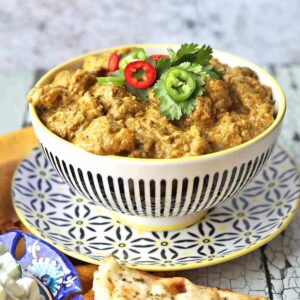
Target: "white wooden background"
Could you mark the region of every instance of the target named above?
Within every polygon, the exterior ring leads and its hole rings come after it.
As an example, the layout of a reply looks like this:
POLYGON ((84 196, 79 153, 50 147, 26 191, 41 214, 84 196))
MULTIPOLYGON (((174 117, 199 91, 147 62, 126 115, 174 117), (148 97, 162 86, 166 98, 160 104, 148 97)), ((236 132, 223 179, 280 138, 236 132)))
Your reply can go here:
MULTIPOLYGON (((261 64, 277 77, 287 96, 288 108, 279 142, 293 157, 300 169, 300 18, 300 0, 279 1, 267 0, 246 1, 232 0, 211 1, 207 0, 135 0, 129 1, 113 0, 107 1, 69 0, 23 0, 0 0, 0 134, 30 125, 26 110, 25 96, 28 90, 46 69, 70 57, 84 52, 114 45, 142 42, 181 42, 192 41, 210 44, 217 48, 233 52, 261 64)), ((271 300, 293 300, 300 299, 300 211, 294 222, 279 236, 262 248, 233 261, 206 268, 180 272, 176 274, 186 276, 197 283, 228 288, 247 293, 264 294, 271 300)))

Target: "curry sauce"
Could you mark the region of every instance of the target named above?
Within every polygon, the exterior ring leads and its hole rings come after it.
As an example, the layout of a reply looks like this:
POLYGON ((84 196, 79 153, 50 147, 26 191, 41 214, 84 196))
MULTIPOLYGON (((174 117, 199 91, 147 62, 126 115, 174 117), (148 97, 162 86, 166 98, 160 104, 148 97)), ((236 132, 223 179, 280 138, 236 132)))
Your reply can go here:
POLYGON ((180 120, 170 121, 160 112, 159 99, 155 98, 153 91, 149 88, 148 101, 143 102, 123 86, 108 84, 98 84, 96 77, 107 73, 107 64, 110 53, 106 53, 99 56, 90 56, 85 59, 82 68, 75 70, 66 70, 57 74, 51 84, 33 88, 26 99, 34 105, 41 120, 46 127, 60 137, 92 153, 103 155, 115 155, 144 158, 173 158, 202 155, 227 149, 244 143, 257 136, 269 127, 274 120, 275 109, 270 88, 261 84, 255 72, 246 67, 239 67, 231 68, 214 59, 210 63, 224 72, 223 80, 208 78, 206 81, 204 94, 196 98, 196 107, 190 115, 184 115, 180 120))

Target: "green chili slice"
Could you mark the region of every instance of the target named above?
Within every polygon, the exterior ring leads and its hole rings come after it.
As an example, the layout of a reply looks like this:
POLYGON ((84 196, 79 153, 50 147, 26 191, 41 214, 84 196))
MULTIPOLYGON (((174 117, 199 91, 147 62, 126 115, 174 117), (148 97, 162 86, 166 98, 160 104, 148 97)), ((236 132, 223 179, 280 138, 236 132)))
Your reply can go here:
POLYGON ((191 95, 195 89, 196 87, 196 83, 193 75, 189 72, 183 69, 174 67, 176 68, 171 68, 167 73, 164 81, 164 85, 167 92, 170 97, 175 101, 179 102, 187 100, 191 95))
POLYGON ((120 77, 114 77, 110 76, 112 77, 97 77, 97 79, 98 83, 103 84, 108 84, 123 85, 125 81, 124 78, 120 77))
POLYGON ((120 60, 119 64, 119 68, 122 70, 124 70, 124 69, 128 63, 135 61, 143 61, 145 60, 147 56, 145 50, 141 48, 139 48, 132 51, 126 55, 120 60))

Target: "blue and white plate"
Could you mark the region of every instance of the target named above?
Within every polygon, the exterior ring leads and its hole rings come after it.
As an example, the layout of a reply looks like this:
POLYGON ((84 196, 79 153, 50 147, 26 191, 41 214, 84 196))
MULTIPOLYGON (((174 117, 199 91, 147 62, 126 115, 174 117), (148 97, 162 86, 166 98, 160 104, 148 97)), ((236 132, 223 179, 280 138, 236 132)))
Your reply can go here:
MULTIPOLYGON (((34 277, 40 288, 41 293, 45 298, 47 300, 64 300, 69 295, 81 293, 81 284, 79 278, 75 269, 67 258, 52 246, 36 237, 16 230, 0 235, 0 242, 4 243, 11 254, 15 257, 15 253, 17 246, 21 239, 24 239, 25 250, 21 258, 16 259, 21 266, 24 275, 34 277)), ((72 300, 79 300, 83 299, 81 295, 73 296, 72 300)))
POLYGON ((300 178, 294 163, 282 149, 276 148, 267 164, 256 178, 237 196, 208 211, 207 215, 197 223, 182 230, 162 232, 141 231, 121 224, 111 216, 108 212, 85 199, 69 188, 55 172, 44 156, 39 148, 35 148, 20 164, 17 169, 12 184, 13 200, 18 215, 24 224, 35 234, 52 244, 65 253, 80 260, 97 264, 107 255, 112 253, 122 262, 140 269, 153 270, 177 270, 208 266, 233 259, 256 249, 271 240, 283 230, 292 220, 297 210, 300 196, 300 178))

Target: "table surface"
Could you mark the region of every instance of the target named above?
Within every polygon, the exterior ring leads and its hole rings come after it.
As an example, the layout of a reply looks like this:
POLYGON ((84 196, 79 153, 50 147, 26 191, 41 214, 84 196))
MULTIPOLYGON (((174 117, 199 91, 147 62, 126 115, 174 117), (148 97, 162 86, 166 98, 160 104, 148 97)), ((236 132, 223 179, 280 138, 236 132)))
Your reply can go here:
MULTIPOLYGON (((265 295, 271 300, 284 299, 289 300, 300 299, 300 212, 298 212, 297 217, 288 228, 268 244, 253 252, 235 260, 214 266, 186 271, 176 272, 177 276, 185 276, 196 283, 230 289, 241 292, 255 294, 265 295)), ((1 104, 0 115, 0 134, 31 125, 24 98, 29 89, 38 79, 43 74, 43 70, 29 71, 0 71, 1 104)), ((285 92, 288 106, 279 142, 294 159, 298 167, 300 167, 300 65, 289 65, 279 66, 269 65, 265 66, 278 80, 285 92)))

